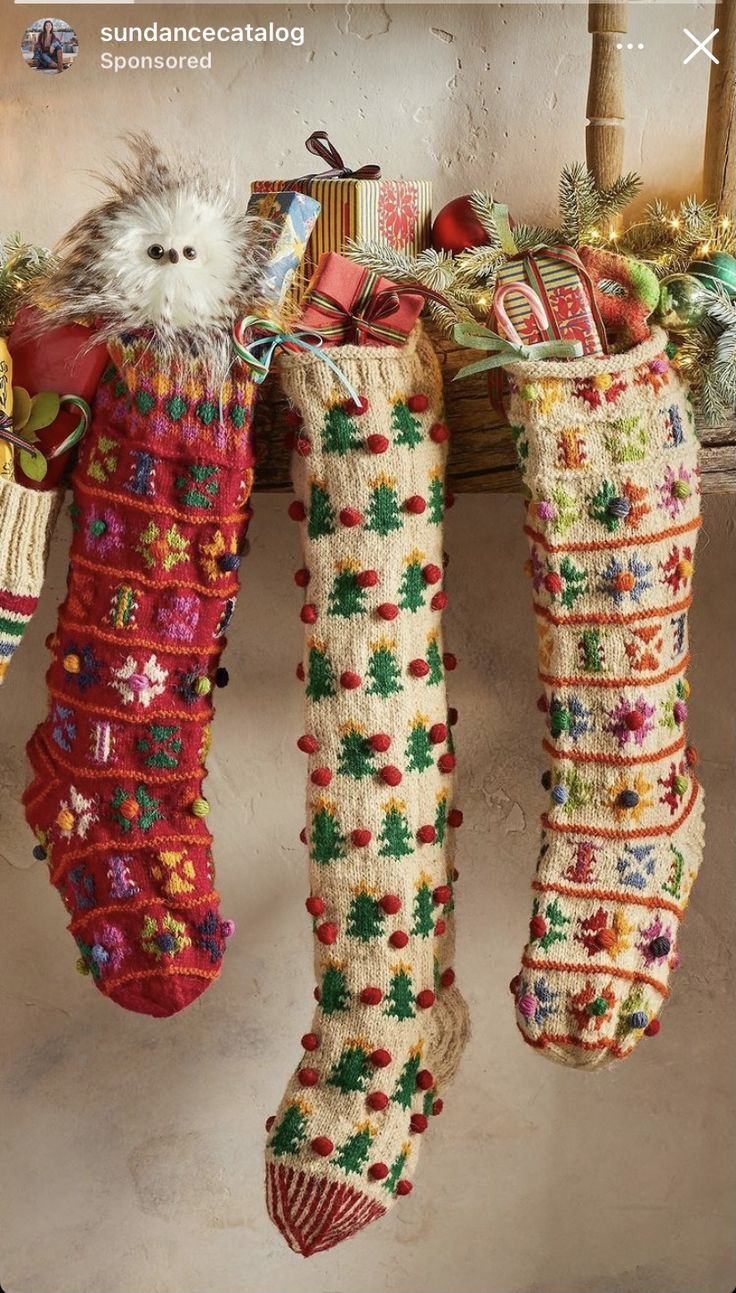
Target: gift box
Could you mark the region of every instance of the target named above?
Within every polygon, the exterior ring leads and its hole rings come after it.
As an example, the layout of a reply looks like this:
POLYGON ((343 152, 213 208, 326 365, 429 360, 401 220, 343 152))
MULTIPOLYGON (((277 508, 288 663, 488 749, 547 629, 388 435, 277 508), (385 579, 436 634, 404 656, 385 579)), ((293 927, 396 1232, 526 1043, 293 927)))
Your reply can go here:
POLYGON ((307 142, 307 149, 332 165, 326 173, 305 175, 294 180, 280 181, 271 180, 255 181, 251 186, 252 194, 293 190, 303 192, 319 202, 321 211, 307 245, 302 267, 293 280, 293 300, 298 305, 322 255, 326 253, 343 253, 349 240, 377 240, 389 247, 412 256, 426 248, 430 242, 432 189, 429 181, 383 179, 379 167, 370 165, 354 170, 346 167, 324 132, 315 132, 307 142))
POLYGON ((325 346, 345 344, 403 345, 424 307, 426 292, 400 287, 336 253, 324 253, 321 258, 302 302, 299 328, 319 333, 325 346))
POLYGON ((585 355, 606 354, 605 329, 595 303, 592 282, 576 251, 568 246, 548 247, 512 257, 498 269, 497 285, 524 283, 536 293, 544 306, 549 325, 545 332, 535 318, 529 301, 520 293, 509 292, 504 301, 504 307, 511 323, 525 345, 550 340, 580 341, 585 355))
POLYGON ((277 192, 254 193, 248 203, 247 212, 269 223, 269 256, 265 271, 265 302, 274 308, 274 313, 278 315, 288 296, 293 281, 302 264, 307 244, 320 212, 320 203, 302 192, 284 190, 277 192))
POLYGON ((47 471, 41 480, 28 476, 22 468, 16 450, 15 479, 30 488, 51 489, 58 485, 68 469, 74 449, 57 453, 80 424, 80 408, 66 402, 69 396, 81 397, 88 405, 92 403, 103 371, 109 359, 105 343, 89 344, 93 332, 91 328, 76 324, 53 327, 42 331, 43 316, 29 306, 20 311, 8 342, 13 364, 13 383, 15 388, 21 388, 32 398, 48 392, 61 396, 65 403, 51 422, 38 430, 34 447, 40 450, 47 461, 47 471))

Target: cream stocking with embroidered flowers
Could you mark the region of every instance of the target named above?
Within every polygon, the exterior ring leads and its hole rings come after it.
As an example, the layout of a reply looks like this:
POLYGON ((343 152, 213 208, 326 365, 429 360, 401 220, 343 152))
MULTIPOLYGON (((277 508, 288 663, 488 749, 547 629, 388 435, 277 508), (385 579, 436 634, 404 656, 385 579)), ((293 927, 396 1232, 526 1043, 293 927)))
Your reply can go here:
POLYGON ((509 412, 529 497, 526 526, 539 644, 540 703, 548 728, 544 746, 551 764, 542 781, 550 795, 536 875, 532 916, 521 972, 513 984, 519 1026, 526 1041, 562 1063, 588 1068, 629 1053, 643 1035, 654 1035, 677 953, 678 927, 701 859, 703 795, 693 771, 695 752, 686 745, 688 639, 687 620, 701 507, 693 413, 685 389, 664 353, 665 335, 658 329, 650 340, 624 355, 562 363, 521 364, 512 368, 509 412))
POLYGON ((442 535, 446 443, 437 360, 420 327, 403 347, 337 347, 330 352, 361 397, 360 406, 349 405, 319 357, 297 357, 284 363, 284 388, 302 420, 292 467, 296 496, 289 513, 301 522, 305 563, 295 578, 304 591, 305 655, 306 729, 298 744, 309 760, 308 827, 311 890, 306 907, 314 922, 318 1006, 310 1031, 302 1038, 303 1056, 271 1124, 267 1152, 267 1193, 270 1215, 293 1249, 306 1255, 329 1248, 379 1216, 411 1187, 423 1133, 443 1105, 437 1089, 453 1077, 467 1029, 464 1003, 454 986, 453 833, 462 816, 453 805, 452 713, 446 708, 445 673, 455 660, 442 649, 441 614, 444 607, 442 535))

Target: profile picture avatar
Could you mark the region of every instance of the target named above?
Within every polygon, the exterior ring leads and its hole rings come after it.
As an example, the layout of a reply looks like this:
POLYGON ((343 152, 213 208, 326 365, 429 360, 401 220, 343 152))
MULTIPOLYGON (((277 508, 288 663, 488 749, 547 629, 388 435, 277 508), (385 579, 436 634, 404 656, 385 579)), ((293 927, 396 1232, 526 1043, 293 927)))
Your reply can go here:
POLYGON ((26 63, 32 70, 53 75, 69 70, 77 56, 78 50, 78 37, 73 28, 63 19, 51 17, 38 20, 29 25, 24 34, 21 44, 21 52, 26 63))

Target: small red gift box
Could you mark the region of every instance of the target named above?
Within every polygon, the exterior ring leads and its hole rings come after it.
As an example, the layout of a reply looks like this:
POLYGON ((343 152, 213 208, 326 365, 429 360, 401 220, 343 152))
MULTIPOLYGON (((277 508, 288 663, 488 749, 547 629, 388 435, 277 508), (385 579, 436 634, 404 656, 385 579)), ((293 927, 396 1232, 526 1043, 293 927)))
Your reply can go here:
MULTIPOLYGON (((93 329, 76 324, 53 327, 42 332, 43 316, 33 308, 27 307, 20 311, 8 341, 13 363, 13 385, 25 389, 31 397, 47 391, 63 396, 79 396, 90 405, 93 400, 103 371, 108 361, 107 347, 104 343, 88 346, 93 329)), ((42 481, 33 480, 23 472, 16 453, 15 476, 18 481, 29 488, 47 490, 58 486, 68 468, 73 449, 54 457, 53 453, 72 433, 81 419, 78 407, 70 406, 62 409, 50 425, 39 430, 36 445, 48 460, 48 469, 42 481)))
POLYGON ((426 292, 398 286, 336 253, 324 253, 308 286, 302 305, 299 327, 319 333, 325 346, 345 344, 404 345, 424 306, 426 292))
POLYGON ((541 329, 526 298, 520 293, 509 292, 504 302, 508 318, 524 344, 557 339, 582 342, 584 355, 605 354, 607 349, 605 329, 595 304, 593 286, 585 267, 574 249, 566 246, 540 248, 515 255, 498 269, 497 286, 519 282, 527 285, 538 295, 547 315, 549 326, 546 332, 541 329))

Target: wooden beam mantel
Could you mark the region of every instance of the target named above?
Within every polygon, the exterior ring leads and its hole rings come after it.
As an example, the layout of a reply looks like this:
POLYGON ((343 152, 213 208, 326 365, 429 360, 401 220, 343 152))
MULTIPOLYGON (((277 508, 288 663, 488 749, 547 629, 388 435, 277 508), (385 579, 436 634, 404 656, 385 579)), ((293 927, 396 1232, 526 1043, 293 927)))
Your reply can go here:
MULTIPOLYGON (((451 379, 460 368, 478 358, 477 352, 462 350, 433 331, 432 335, 443 370, 448 424, 452 433, 449 466, 449 487, 456 492, 520 492, 521 484, 510 430, 490 406, 486 381, 482 375, 456 382, 451 379)), ((286 402, 276 373, 272 373, 262 388, 256 415, 257 464, 256 489, 264 491, 282 491, 291 489, 284 417, 286 402)), ((736 417, 716 427, 701 429, 702 456, 701 461, 703 490, 712 493, 736 492, 736 421, 736 417)))

